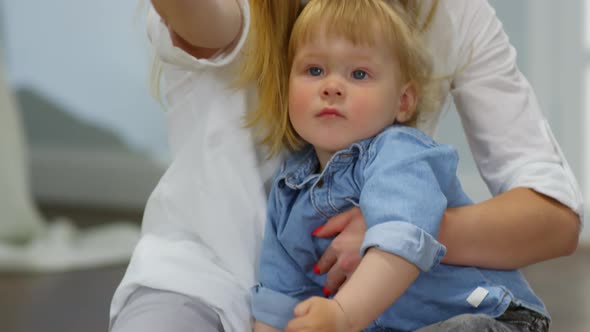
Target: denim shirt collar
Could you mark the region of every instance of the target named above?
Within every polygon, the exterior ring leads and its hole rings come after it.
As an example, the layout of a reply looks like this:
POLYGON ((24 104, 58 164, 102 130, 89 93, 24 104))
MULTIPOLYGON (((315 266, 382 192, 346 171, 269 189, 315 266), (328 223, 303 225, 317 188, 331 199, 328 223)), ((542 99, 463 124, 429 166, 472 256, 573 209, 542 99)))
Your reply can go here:
POLYGON ((369 146, 375 137, 371 137, 354 143, 348 147, 335 153, 330 159, 321 173, 317 173, 319 166, 319 161, 312 145, 307 145, 301 150, 290 155, 285 162, 281 171, 278 177, 279 182, 284 181, 285 185, 293 189, 299 189, 303 187, 311 181, 315 180, 315 182, 319 181, 324 173, 328 170, 334 170, 349 165, 360 157, 365 156, 369 146))

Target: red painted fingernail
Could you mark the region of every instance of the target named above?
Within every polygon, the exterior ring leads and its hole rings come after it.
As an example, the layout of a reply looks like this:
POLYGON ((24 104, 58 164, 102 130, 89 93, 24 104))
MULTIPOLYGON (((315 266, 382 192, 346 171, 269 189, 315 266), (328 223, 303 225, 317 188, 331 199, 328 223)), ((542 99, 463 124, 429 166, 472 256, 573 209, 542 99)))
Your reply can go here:
POLYGON ((316 264, 313 269, 315 274, 320 274, 320 270, 317 264, 316 264))
POLYGON ((331 293, 327 288, 328 287, 324 286, 323 291, 325 296, 328 297, 332 294, 331 293))
POLYGON ((312 234, 314 236, 315 236, 321 231, 324 226, 322 226, 324 225, 320 226, 313 231, 312 234))

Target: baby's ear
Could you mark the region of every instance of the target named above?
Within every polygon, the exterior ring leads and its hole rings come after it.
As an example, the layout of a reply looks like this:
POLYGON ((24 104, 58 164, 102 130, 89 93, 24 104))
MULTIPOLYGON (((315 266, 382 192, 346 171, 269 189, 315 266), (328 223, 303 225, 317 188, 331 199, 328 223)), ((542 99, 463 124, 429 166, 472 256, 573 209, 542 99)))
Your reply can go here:
POLYGON ((414 118, 414 113, 415 113, 418 101, 418 92, 416 87, 413 82, 408 82, 402 89, 401 96, 400 94, 399 108, 398 112, 396 116, 396 122, 403 123, 408 121, 414 118))

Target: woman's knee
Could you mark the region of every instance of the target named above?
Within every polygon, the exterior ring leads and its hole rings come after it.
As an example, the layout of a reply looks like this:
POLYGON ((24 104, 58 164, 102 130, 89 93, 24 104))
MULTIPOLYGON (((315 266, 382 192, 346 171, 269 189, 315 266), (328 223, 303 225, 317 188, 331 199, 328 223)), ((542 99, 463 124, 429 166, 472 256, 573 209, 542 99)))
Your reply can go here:
POLYGON ((150 332, 170 331, 171 332, 194 332, 196 326, 200 332, 224 332, 219 316, 213 309, 198 299, 176 293, 152 289, 144 287, 139 289, 131 296, 124 307, 112 323, 111 332, 133 332, 137 331, 150 332))

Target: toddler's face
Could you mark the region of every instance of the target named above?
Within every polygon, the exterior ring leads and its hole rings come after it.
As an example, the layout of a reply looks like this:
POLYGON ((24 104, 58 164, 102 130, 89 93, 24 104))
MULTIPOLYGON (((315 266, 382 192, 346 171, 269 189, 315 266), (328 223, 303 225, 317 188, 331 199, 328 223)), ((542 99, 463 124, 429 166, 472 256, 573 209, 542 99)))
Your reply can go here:
MULTIPOLYGON (((321 162, 326 161, 335 152, 345 148, 354 142, 376 135, 396 120, 401 121, 403 116, 399 114, 400 103, 405 85, 401 80, 400 70, 394 54, 386 47, 371 47, 364 45, 355 45, 346 39, 325 38, 321 36, 301 46, 296 50, 290 76, 289 91, 289 117, 294 128, 301 137, 315 147, 321 162)), ((376 45, 383 45, 378 39, 376 45)))

